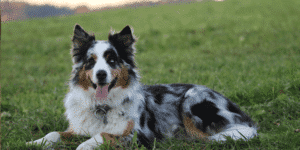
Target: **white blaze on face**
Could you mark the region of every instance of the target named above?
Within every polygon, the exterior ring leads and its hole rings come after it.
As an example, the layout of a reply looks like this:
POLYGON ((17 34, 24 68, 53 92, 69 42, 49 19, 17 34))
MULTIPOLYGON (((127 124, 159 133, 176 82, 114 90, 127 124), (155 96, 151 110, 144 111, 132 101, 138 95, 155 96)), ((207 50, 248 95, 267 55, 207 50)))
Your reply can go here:
POLYGON ((108 96, 108 88, 110 84, 112 81, 112 77, 110 67, 107 63, 104 57, 104 53, 109 49, 112 48, 110 44, 106 41, 97 41, 97 42, 94 46, 92 52, 97 57, 96 62, 92 70, 92 76, 93 74, 92 80, 97 86, 95 96, 96 103, 101 103, 106 100, 107 100, 108 96), (106 72, 107 76, 105 81, 107 84, 103 86, 98 85, 97 72, 99 71, 102 70, 106 72))
POLYGON ((110 48, 110 44, 106 41, 97 41, 93 49, 93 53, 97 56, 97 59, 95 64, 92 70, 93 71, 93 75, 92 80, 96 85, 98 82, 98 80, 96 75, 98 71, 103 70, 107 73, 106 83, 110 83, 112 79, 111 73, 110 72, 110 68, 105 59, 103 56, 105 51, 110 48))

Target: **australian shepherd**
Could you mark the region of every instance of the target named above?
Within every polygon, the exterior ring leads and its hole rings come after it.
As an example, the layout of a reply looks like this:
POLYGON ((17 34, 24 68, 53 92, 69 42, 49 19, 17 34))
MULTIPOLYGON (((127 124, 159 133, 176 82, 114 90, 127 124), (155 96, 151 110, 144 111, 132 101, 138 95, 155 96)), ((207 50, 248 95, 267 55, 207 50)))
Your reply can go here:
POLYGON ((257 135, 257 127, 250 117, 240 110, 237 105, 219 93, 204 86, 191 84, 173 84, 151 85, 144 85, 139 82, 139 75, 134 58, 135 49, 134 45, 135 41, 135 37, 132 33, 132 29, 128 26, 118 33, 110 33, 107 41, 103 41, 95 40, 95 35, 89 35, 83 28, 76 24, 74 29, 73 44, 71 52, 73 62, 72 75, 69 85, 69 91, 64 98, 65 115, 69 123, 68 129, 64 132, 53 132, 49 133, 44 137, 35 141, 27 142, 27 144, 40 144, 45 143, 49 148, 55 143, 73 135, 91 136, 91 138, 79 145, 77 149, 87 150, 92 149, 100 145, 104 142, 104 138, 114 143, 117 138, 129 143, 136 131, 138 143, 150 148, 156 138, 157 142, 170 137, 175 137, 180 130, 185 134, 196 139, 200 139, 221 142, 226 140, 228 136, 235 140, 241 139, 247 140, 257 135))

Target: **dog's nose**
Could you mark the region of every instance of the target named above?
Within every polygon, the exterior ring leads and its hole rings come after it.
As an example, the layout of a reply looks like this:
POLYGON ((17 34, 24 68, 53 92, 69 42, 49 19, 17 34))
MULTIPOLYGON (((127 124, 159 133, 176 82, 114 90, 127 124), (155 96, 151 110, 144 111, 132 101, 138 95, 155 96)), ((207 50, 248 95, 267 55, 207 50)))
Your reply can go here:
POLYGON ((98 71, 96 75, 99 80, 104 80, 107 76, 107 75, 106 71, 102 70, 101 70, 99 71, 98 71))

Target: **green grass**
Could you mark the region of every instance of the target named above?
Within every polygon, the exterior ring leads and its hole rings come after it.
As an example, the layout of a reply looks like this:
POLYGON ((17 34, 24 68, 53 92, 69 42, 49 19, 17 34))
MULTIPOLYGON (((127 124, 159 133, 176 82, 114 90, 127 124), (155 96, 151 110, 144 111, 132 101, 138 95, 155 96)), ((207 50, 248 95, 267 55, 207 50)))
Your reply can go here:
MULTIPOLYGON (((155 143, 155 149, 300 149, 300 60, 300 28, 299 24, 300 0, 246 0, 228 0, 224 2, 202 2, 187 4, 177 4, 158 6, 121 9, 69 16, 27 20, 18 22, 2 23, 1 52, 1 141, 2 149, 26 149, 25 142, 42 137, 51 131, 63 131, 67 128, 68 124, 62 116, 64 112, 63 99, 68 90, 67 82, 70 76, 72 62, 70 54, 71 39, 75 23, 80 24, 85 30, 93 32, 98 40, 107 40, 108 32, 111 28, 119 31, 128 24, 134 28, 134 33, 138 38, 136 60, 142 77, 141 82, 148 84, 171 83, 190 83, 204 85, 221 93, 236 103, 256 121, 260 128, 258 137, 247 142, 230 140, 224 144, 212 143, 193 142, 186 140, 171 139, 164 143, 155 143)), ((76 143, 68 146, 74 148, 86 139, 81 139, 76 143)))

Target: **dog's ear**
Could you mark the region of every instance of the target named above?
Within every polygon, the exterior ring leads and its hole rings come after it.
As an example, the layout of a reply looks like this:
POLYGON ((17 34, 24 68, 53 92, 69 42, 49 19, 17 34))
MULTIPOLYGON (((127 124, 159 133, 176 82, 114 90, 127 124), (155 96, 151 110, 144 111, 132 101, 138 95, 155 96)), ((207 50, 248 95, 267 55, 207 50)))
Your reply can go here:
POLYGON ((113 34, 109 34, 108 41, 115 47, 118 52, 118 53, 123 60, 127 63, 134 67, 135 67, 134 59, 134 55, 135 51, 133 44, 135 41, 134 37, 131 30, 129 26, 126 26, 123 30, 118 33, 111 35, 113 34))
POLYGON ((92 44, 93 44, 95 40, 95 36, 94 35, 90 35, 86 32, 83 29, 80 25, 76 24, 75 26, 73 40, 72 38, 73 43, 73 47, 71 51, 72 56, 73 55, 75 63, 76 63, 83 59, 86 55, 87 51, 92 44))
POLYGON ((85 44, 95 40, 95 36, 93 34, 92 36, 88 34, 88 33, 84 31, 82 27, 79 25, 77 23, 74 30, 73 43, 74 48, 79 48, 84 46, 85 44))
POLYGON ((122 29, 122 32, 121 30, 119 34, 122 35, 128 35, 132 37, 132 33, 130 27, 128 25, 122 29))
POLYGON ((132 32, 129 26, 126 26, 123 30, 118 33, 113 35, 109 34, 109 42, 113 45, 118 49, 125 49, 131 46, 135 41, 134 36, 133 38, 132 32))

